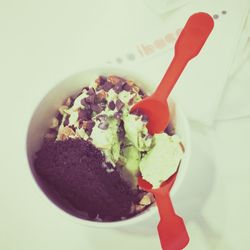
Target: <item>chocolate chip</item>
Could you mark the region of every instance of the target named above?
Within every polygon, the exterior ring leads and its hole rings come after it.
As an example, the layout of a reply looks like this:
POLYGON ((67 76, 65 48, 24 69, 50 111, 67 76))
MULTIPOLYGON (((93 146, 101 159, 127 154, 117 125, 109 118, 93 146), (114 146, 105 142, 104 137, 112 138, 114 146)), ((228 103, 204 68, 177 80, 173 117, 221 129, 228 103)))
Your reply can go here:
POLYGON ((97 94, 97 99, 96 97, 97 100, 95 101, 99 102, 104 101, 106 99, 106 95, 107 95, 106 91, 102 90, 100 90, 97 94))
POLYGON ((102 111, 102 107, 100 105, 96 104, 91 104, 91 109, 98 114, 99 113, 102 111))
POLYGON ((114 102, 115 101, 111 101, 108 105, 108 106, 110 110, 114 110, 116 106, 114 102))
POLYGON ((96 97, 96 95, 89 95, 89 96, 85 98, 86 103, 91 104, 95 103, 96 97))
POLYGON ((90 88, 88 92, 89 95, 95 95, 95 91, 94 88, 90 88))
POLYGON ((106 121, 102 122, 98 125, 98 128, 103 129, 101 130, 105 130, 108 129, 109 125, 110 124, 106 121))
POLYGON ((56 117, 58 119, 59 123, 60 124, 62 120, 63 116, 60 112, 57 112, 56 117))
POLYGON ((130 91, 132 88, 129 84, 125 83, 123 87, 123 90, 128 91, 130 91))
POLYGON ((87 108, 91 107, 89 105, 85 100, 85 98, 81 100, 81 104, 87 108))
POLYGON ((92 114, 92 110, 90 109, 79 109, 78 113, 78 117, 79 121, 87 121, 91 119, 92 114))
POLYGON ((107 80, 108 79, 104 76, 99 76, 98 79, 95 80, 95 82, 99 85, 103 85, 107 80))
POLYGON ((142 121, 144 122, 148 122, 148 116, 144 114, 142 116, 142 121))
POLYGON ((122 101, 118 99, 116 102, 116 108, 119 112, 124 106, 124 103, 122 101))
POLYGON ((123 115, 119 112, 117 112, 114 114, 114 118, 118 120, 120 120, 122 116, 123 115))
POLYGON ((103 90, 103 86, 102 85, 98 85, 96 88, 97 93, 98 91, 103 90))
POLYGON ((63 124, 64 126, 68 126, 69 124, 69 116, 66 116, 66 117, 63 124))
POLYGON ((172 122, 170 122, 167 127, 164 131, 166 133, 171 136, 175 134, 175 129, 172 122))
POLYGON ((85 131, 88 136, 90 136, 92 132, 92 131, 86 129, 85 131))
POLYGON ((86 129, 91 130, 93 130, 91 129, 95 126, 95 122, 91 120, 87 121, 87 124, 86 129))
POLYGON ((108 82, 105 82, 102 87, 104 91, 105 90, 107 92, 113 87, 112 83, 108 82))
POLYGON ((139 92, 138 92, 141 97, 144 97, 145 95, 145 94, 140 88, 139 92))
POLYGON ((107 103, 106 99, 105 101, 104 99, 101 103, 100 101, 100 104, 99 104, 103 111, 104 110, 105 110, 107 103))
POLYGON ((113 88, 114 90, 117 94, 121 92, 123 89, 123 85, 126 83, 123 81, 121 81, 115 85, 114 86, 113 88))
POLYGON ((140 116, 144 114, 139 110, 141 109, 136 109, 131 113, 138 116, 140 116))
POLYGON ((125 122, 121 121, 118 129, 118 137, 120 141, 123 141, 125 137, 125 134, 124 123, 125 122))
POLYGON ((95 122, 91 120, 90 120, 86 122, 86 126, 85 131, 89 136, 91 134, 94 126, 95 126, 95 122))

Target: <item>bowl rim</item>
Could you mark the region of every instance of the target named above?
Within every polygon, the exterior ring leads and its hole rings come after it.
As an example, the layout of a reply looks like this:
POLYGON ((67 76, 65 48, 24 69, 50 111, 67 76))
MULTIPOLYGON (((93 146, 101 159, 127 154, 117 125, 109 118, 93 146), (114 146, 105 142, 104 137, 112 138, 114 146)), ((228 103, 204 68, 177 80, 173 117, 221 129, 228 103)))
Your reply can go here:
MULTIPOLYGON (((28 124, 28 128, 26 134, 26 157, 30 172, 38 188, 43 194, 44 198, 49 201, 49 203, 56 207, 61 211, 61 215, 89 227, 102 228, 114 228, 127 226, 139 223, 146 220, 157 213, 157 208, 155 204, 152 205, 144 211, 134 216, 124 220, 108 222, 91 221, 86 219, 80 218, 69 213, 65 211, 61 208, 56 205, 44 192, 40 186, 37 182, 32 169, 29 158, 28 153, 28 137, 31 125, 32 120, 35 112, 47 95, 54 90, 64 83, 77 76, 88 72, 101 71, 111 72, 115 72, 116 75, 121 74, 128 74, 135 77, 135 78, 140 80, 138 84, 140 87, 140 82, 151 82, 149 77, 143 75, 128 67, 115 66, 106 66, 102 66, 90 67, 72 74, 59 81, 50 88, 47 91, 46 95, 39 100, 34 108, 32 113, 28 124)), ((177 98, 170 97, 170 100, 174 102, 176 108, 176 112, 181 118, 185 132, 186 141, 185 146, 185 152, 184 163, 180 164, 185 166, 185 168, 181 168, 177 175, 176 180, 170 192, 171 197, 172 195, 173 197, 178 190, 186 173, 188 164, 189 163, 191 142, 190 139, 190 130, 189 126, 188 121, 179 103, 177 98)))

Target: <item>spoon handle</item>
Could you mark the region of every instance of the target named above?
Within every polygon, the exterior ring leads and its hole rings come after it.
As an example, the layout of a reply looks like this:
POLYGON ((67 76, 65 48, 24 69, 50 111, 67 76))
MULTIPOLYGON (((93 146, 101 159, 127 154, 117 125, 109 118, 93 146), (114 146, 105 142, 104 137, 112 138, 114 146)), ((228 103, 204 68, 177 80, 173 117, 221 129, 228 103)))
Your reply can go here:
POLYGON ((173 59, 164 76, 154 94, 162 101, 165 102, 170 93, 178 79, 188 62, 198 54, 205 43, 214 26, 214 22, 212 17, 206 13, 199 12, 193 15, 189 18, 178 38, 175 45, 175 54, 173 59))
POLYGON ((165 187, 163 187, 154 191, 154 196, 157 204, 159 215, 161 220, 168 220, 172 218, 172 217, 176 215, 171 201, 169 192, 167 188, 165 187))
POLYGON ((156 201, 160 217, 160 221, 158 225, 158 234, 160 239, 161 245, 163 250, 180 250, 184 248, 189 242, 189 238, 183 219, 176 214, 173 207, 170 197, 169 191, 167 187, 165 187, 157 190, 154 194, 156 201))

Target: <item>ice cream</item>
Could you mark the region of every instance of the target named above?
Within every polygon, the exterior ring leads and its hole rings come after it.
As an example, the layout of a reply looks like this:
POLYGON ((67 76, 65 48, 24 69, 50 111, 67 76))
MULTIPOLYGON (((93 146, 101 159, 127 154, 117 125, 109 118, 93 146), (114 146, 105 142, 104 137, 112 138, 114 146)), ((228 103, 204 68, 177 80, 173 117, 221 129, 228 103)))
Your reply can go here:
POLYGON ((138 111, 130 113, 131 107, 146 96, 142 90, 133 82, 117 76, 108 77, 99 77, 95 82, 84 88, 73 97, 68 97, 59 109, 60 112, 56 116, 41 148, 36 157, 35 164, 35 169, 40 177, 56 195, 59 203, 66 203, 65 209, 77 216, 93 220, 112 221, 128 218, 142 211, 155 201, 153 197, 139 188, 137 184, 137 176, 141 175, 156 188, 176 171, 183 154, 178 136, 164 133, 152 136, 147 131, 147 117, 138 111))
POLYGON ((158 188, 161 184, 163 182, 176 172, 178 166, 183 156, 183 152, 180 139, 177 135, 170 136, 164 133, 160 134, 154 135, 154 144, 152 148, 141 160, 139 165, 141 174, 143 178, 152 184, 153 188, 158 188))

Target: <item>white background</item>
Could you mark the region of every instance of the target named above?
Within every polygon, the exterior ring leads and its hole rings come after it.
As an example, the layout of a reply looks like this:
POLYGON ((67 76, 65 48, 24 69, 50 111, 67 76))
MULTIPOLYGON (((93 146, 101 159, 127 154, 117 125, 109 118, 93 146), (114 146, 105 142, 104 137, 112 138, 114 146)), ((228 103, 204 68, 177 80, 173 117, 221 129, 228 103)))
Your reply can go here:
MULTIPOLYGON (((128 249, 137 250, 160 249, 155 227, 156 218, 144 225, 122 230, 98 230, 91 228, 84 228, 81 224, 71 220, 49 202, 40 192, 30 174, 26 158, 25 145, 27 128, 33 111, 40 100, 55 84, 71 74, 89 67, 110 61, 114 64, 116 58, 125 56, 127 52, 133 51, 136 43, 153 39, 161 34, 162 20, 145 5, 143 1, 97 1, 34 1, 29 0, 17 1, 12 0, 6 1, 0 0, 0 61, 1 69, 0 78, 1 96, 0 101, 1 113, 0 126, 1 130, 0 147, 1 151, 0 164, 0 250, 51 250, 82 249, 87 250, 110 249, 128 249)), ((188 173, 179 192, 174 199, 175 206, 180 214, 185 218, 190 235, 191 241, 187 249, 218 249, 222 250, 249 249, 250 237, 250 204, 249 200, 250 180, 250 153, 250 117, 245 115, 238 119, 214 122, 216 108, 229 113, 228 107, 213 106, 208 113, 212 125, 208 128, 197 120, 191 122, 193 146, 192 156, 188 173)), ((166 67, 157 53, 154 58, 136 61, 130 64, 134 69, 154 74, 159 78, 166 67)), ((227 7, 224 0, 220 6, 211 0, 210 12, 215 14, 227 7)), ((202 93, 191 90, 184 95, 187 101, 202 93)), ((204 100, 205 104, 200 104, 200 110, 207 108, 208 101, 204 100)), ((250 104, 245 102, 244 109, 250 111, 250 104)), ((241 95, 249 93, 249 89, 242 89, 241 95)), ((228 26, 233 26, 233 20, 229 21, 228 26)), ((193 71, 198 70, 193 63, 193 71)), ((187 76, 192 73, 191 67, 187 76)))

